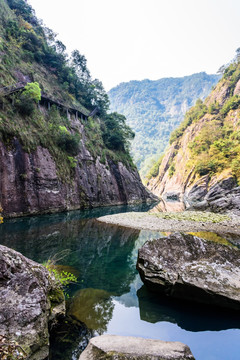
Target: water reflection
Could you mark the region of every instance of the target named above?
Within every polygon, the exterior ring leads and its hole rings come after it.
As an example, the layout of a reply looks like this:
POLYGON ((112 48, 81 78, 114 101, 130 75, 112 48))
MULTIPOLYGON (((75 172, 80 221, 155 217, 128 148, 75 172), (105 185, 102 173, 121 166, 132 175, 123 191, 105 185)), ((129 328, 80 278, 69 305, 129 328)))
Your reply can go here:
POLYGON ((107 291, 100 289, 87 288, 78 291, 74 296, 70 302, 68 313, 70 315, 85 323, 89 329, 96 331, 97 334, 100 335, 107 331, 107 326, 112 317, 113 311, 114 306, 110 295, 107 291))
POLYGON ((155 205, 151 210, 151 212, 180 212, 185 210, 185 207, 184 202, 175 200, 169 200, 167 201, 163 199, 161 199, 158 204, 155 205))
POLYGON ((185 301, 175 300, 149 292, 145 286, 142 286, 137 292, 139 303, 140 318, 145 321, 155 323, 165 321, 178 325, 179 327, 188 331, 196 332, 209 330, 213 331, 217 331, 226 329, 239 328, 240 322, 240 314, 235 312, 197 304, 185 301))
MULTIPOLYGON (((210 310, 199 305, 191 305, 157 297, 145 289, 135 269, 138 250, 147 240, 162 237, 166 234, 149 231, 142 231, 101 223, 95 220, 95 217, 126 211, 142 211, 150 209, 145 206, 138 207, 121 207, 96 209, 89 211, 81 211, 28 218, 24 218, 6 221, 0 228, 0 238, 1 244, 11 247, 21 252, 26 256, 41 263, 53 258, 57 261, 58 267, 75 274, 78 278, 78 283, 73 285, 69 288, 70 300, 68 305, 69 313, 77 320, 84 321, 91 330, 82 340, 77 327, 64 329, 64 341, 59 337, 59 345, 56 341, 52 350, 52 359, 60 359, 71 360, 78 359, 79 354, 90 335, 94 332, 149 337, 170 341, 181 341, 187 343, 194 351, 197 360, 206 360, 206 352, 213 360, 237 360, 240 351, 237 338, 240 334, 239 328, 240 320, 238 315, 210 310), (226 349, 217 350, 216 344, 222 343, 223 335, 228 339, 228 344, 223 344, 226 349), (71 340, 71 351, 67 340, 71 340), (207 350, 203 349, 203 343, 207 350)), ((209 233, 201 234, 209 239, 223 242, 232 241, 230 237, 223 237, 209 233)), ((233 241, 239 244, 239 238, 234 236, 233 241)))

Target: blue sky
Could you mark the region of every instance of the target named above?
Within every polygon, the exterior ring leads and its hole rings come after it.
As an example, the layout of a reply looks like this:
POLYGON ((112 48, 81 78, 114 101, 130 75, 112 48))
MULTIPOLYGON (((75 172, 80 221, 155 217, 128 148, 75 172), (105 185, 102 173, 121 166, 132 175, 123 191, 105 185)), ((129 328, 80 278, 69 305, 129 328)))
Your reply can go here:
POLYGON ((101 80, 107 91, 121 82, 132 80, 153 79, 188 75, 202 71, 209 73, 215 73, 221 65, 228 63, 235 56, 235 51, 240 45, 240 0, 234 0, 80 0, 29 0, 39 18, 43 19, 45 24, 59 34, 59 38, 67 47, 69 54, 73 49, 77 49, 86 56, 92 76, 101 80))

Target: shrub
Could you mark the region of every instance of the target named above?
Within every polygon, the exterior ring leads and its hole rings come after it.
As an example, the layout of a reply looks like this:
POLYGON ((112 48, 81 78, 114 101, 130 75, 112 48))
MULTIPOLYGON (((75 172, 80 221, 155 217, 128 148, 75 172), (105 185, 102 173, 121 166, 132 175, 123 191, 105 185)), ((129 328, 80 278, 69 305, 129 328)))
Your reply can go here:
POLYGON ((20 114, 24 116, 29 116, 34 112, 35 106, 34 101, 31 100, 27 97, 22 94, 16 101, 16 107, 20 114))
POLYGON ((220 111, 220 112, 222 115, 226 115, 229 111, 233 109, 237 109, 239 107, 240 103, 240 97, 237 95, 233 95, 235 96, 230 97, 225 103, 220 111))
POLYGON ((75 133, 76 134, 72 134, 67 131, 68 132, 62 131, 60 131, 57 139, 57 143, 60 148, 65 151, 69 153, 70 155, 75 156, 78 154, 79 150, 80 138, 79 134, 75 133))
POLYGON ((175 165, 173 162, 169 168, 169 172, 168 172, 170 179, 172 177, 175 172, 176 168, 175 170, 175 165))

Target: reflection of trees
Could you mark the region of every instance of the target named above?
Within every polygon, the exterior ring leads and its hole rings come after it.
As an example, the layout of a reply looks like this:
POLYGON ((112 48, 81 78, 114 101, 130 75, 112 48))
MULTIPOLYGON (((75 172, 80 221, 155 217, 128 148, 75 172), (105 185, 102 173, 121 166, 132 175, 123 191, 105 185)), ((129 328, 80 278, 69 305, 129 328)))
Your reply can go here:
POLYGON ((1 226, 8 225, 3 232, 0 228, 1 243, 23 253, 26 256, 41 263, 52 257, 57 253, 65 252, 65 257, 60 260, 58 264, 65 265, 69 265, 75 268, 78 273, 81 287, 91 287, 104 289, 116 295, 120 295, 129 290, 129 285, 135 275, 135 269, 130 262, 129 258, 134 246, 135 241, 138 237, 139 231, 128 228, 121 228, 116 226, 100 223, 93 219, 82 219, 78 211, 78 217, 71 213, 53 215, 49 216, 49 219, 45 216, 37 218, 19 219, 1 226))
POLYGON ((69 306, 68 314, 75 317, 79 320, 85 323, 89 329, 94 330, 100 335, 104 333, 107 329, 107 326, 112 317, 113 310, 114 306, 109 293, 103 290, 99 289, 88 288, 78 291, 73 297, 69 306))
POLYGON ((240 328, 240 314, 236 314, 236 312, 216 308, 206 305, 202 305, 200 304, 194 305, 190 302, 171 299, 168 297, 154 293, 148 291, 144 284, 137 292, 139 303, 140 319, 152 323, 164 321, 170 322, 176 324, 183 329, 194 332, 201 331, 217 331, 235 328, 240 328))

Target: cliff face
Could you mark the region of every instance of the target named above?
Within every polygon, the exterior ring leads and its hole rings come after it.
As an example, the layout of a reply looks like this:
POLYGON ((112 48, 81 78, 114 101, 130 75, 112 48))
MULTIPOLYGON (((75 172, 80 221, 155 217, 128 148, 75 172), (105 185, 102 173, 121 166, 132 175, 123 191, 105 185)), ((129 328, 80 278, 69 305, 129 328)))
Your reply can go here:
POLYGON ((133 135, 122 116, 118 114, 108 114, 108 98, 100 81, 92 78, 86 66, 86 59, 76 49, 69 58, 62 43, 55 39, 55 34, 40 24, 28 2, 18 0, 14 1, 0 0, 0 115, 0 205, 3 209, 3 215, 8 217, 92 207, 143 202, 153 199, 152 195, 144 188, 129 153, 128 142, 133 135))
POLYGON ((104 165, 100 162, 99 157, 93 158, 88 150, 83 146, 81 151, 77 157, 78 165, 72 171, 72 175, 70 180, 64 182, 59 176, 56 164, 48 149, 38 146, 34 152, 28 153, 24 151, 17 138, 13 138, 10 150, 0 141, 0 203, 4 211, 2 215, 10 217, 49 212, 53 212, 98 206, 102 206, 134 203, 138 202, 151 200, 151 197, 142 184, 138 174, 137 170, 127 168, 123 163, 119 162, 115 163, 109 158, 104 165))
POLYGON ((239 121, 240 113, 240 82, 239 78, 240 66, 237 62, 227 68, 223 77, 209 96, 204 103, 199 103, 187 113, 185 120, 176 131, 172 135, 172 143, 168 148, 159 167, 158 175, 150 179, 147 185, 152 192, 160 197, 167 198, 179 197, 180 199, 184 200, 186 207, 192 207, 196 209, 210 209, 214 211, 223 211, 231 209, 238 211, 240 210, 240 188, 238 187, 240 163, 239 160, 239 135, 240 125, 239 121))

